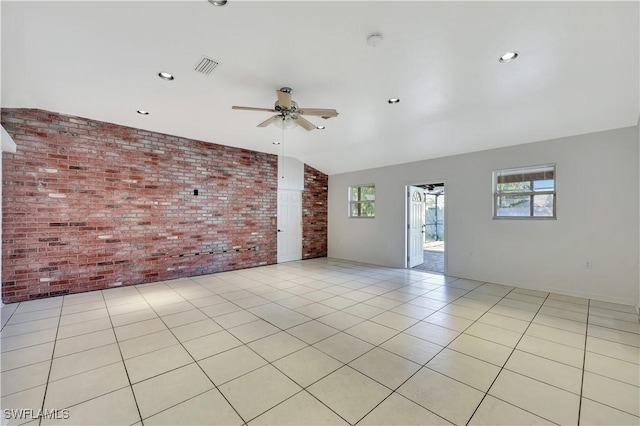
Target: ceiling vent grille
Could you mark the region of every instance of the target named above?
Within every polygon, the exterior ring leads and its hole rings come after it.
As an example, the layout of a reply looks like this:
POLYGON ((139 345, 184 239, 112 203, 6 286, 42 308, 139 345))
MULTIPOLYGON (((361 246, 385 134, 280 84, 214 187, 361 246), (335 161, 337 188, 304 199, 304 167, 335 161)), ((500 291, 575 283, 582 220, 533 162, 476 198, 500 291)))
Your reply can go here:
POLYGON ((204 55, 195 67, 195 71, 208 75, 219 65, 219 62, 205 56, 204 55))

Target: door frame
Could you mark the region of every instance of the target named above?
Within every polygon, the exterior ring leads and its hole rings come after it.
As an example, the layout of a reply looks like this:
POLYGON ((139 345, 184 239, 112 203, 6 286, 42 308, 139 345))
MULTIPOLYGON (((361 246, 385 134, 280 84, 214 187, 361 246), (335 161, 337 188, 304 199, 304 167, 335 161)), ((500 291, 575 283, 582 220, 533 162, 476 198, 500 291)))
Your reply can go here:
MULTIPOLYGON (((405 240, 403 263, 405 269, 410 269, 408 260, 409 252, 409 240, 410 236, 408 230, 410 212, 408 208, 407 195, 410 186, 420 186, 432 184, 444 184, 445 192, 445 197, 449 191, 449 186, 446 179, 432 179, 416 181, 404 184, 404 194, 403 198, 404 206, 404 242, 405 240)), ((444 216, 444 226, 443 224, 444 236, 443 241, 445 246, 444 255, 444 275, 447 275, 448 271, 448 230, 449 212, 448 203, 445 198, 444 216)))

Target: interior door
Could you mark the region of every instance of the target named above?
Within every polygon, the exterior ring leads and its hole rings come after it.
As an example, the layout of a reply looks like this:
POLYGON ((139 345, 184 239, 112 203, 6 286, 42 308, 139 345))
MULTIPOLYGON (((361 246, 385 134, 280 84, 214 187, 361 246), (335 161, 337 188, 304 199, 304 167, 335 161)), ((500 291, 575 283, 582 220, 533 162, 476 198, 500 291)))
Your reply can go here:
POLYGON ((424 262, 424 258, 425 218, 425 208, 424 197, 422 188, 412 186, 408 186, 408 209, 407 207, 408 215, 408 267, 411 268, 424 262))
POLYGON ((298 260, 302 259, 302 218, 301 191, 289 190, 278 190, 277 225, 278 230, 277 239, 277 259, 278 263, 298 260))

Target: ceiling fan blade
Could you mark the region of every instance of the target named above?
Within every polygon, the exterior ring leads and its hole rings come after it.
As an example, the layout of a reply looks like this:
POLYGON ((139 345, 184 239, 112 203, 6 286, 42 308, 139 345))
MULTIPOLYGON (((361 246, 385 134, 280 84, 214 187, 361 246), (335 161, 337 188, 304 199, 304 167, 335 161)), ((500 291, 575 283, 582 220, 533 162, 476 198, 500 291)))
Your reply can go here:
POLYGON ((276 115, 264 121, 257 125, 257 127, 265 127, 275 122, 276 120, 281 118, 281 116, 280 115, 276 115))
POLYGON ((309 108, 299 108, 296 112, 303 115, 317 116, 326 117, 334 117, 338 116, 338 112, 334 109, 329 109, 309 108))
POLYGON ((278 100, 279 105, 283 108, 290 109, 292 104, 291 103, 291 93, 289 92, 284 92, 280 90, 276 90, 276 92, 278 100))
POLYGON ((304 118, 300 116, 299 116, 297 117, 296 118, 296 122, 302 127, 308 131, 310 131, 316 129, 316 125, 315 125, 304 118))
POLYGON ((266 112, 276 112, 276 110, 274 109, 262 108, 250 107, 236 106, 232 106, 232 109, 237 110, 259 111, 266 112))

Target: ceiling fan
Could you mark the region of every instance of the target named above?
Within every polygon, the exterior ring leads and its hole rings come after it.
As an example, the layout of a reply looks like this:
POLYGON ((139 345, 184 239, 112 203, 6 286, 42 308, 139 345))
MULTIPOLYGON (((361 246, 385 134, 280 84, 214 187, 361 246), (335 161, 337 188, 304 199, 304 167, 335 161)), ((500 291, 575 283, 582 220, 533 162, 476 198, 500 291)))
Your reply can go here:
POLYGON ((277 99, 273 109, 265 108, 248 107, 238 106, 232 106, 232 109, 241 110, 256 111, 273 112, 277 114, 257 125, 257 127, 265 127, 271 124, 275 124, 280 127, 287 128, 293 127, 297 124, 308 131, 318 128, 318 127, 303 117, 303 115, 312 116, 318 116, 327 119, 338 116, 338 112, 334 109, 302 108, 298 107, 297 103, 291 99, 292 93, 292 89, 288 87, 284 87, 276 91, 277 99))

